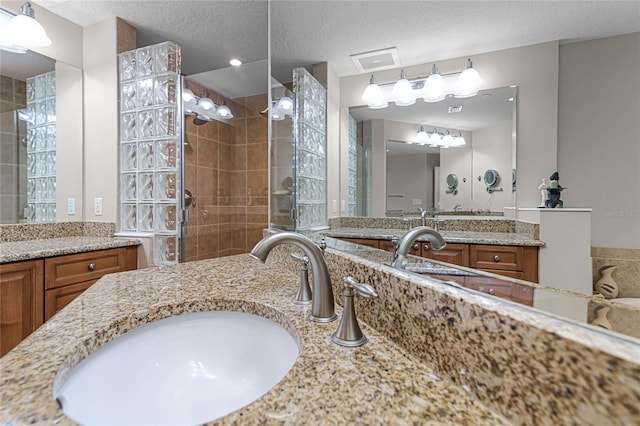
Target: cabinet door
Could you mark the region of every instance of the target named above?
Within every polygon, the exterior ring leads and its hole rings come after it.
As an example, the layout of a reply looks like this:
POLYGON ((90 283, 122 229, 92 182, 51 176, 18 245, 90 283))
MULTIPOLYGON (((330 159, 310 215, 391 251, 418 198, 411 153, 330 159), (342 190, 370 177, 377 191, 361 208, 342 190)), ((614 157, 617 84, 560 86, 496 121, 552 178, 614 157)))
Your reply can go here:
MULTIPOLYGON (((394 246, 392 240, 380 240, 379 244, 379 248, 386 251, 393 252, 394 246)), ((414 242, 410 248, 408 252, 408 254, 414 255, 416 256, 420 256, 421 252, 420 251, 420 243, 418 242, 414 242)))
POLYGON ((45 310, 44 308, 45 321, 47 321, 60 310, 81 294, 93 284, 96 280, 65 286, 46 291, 45 300, 45 310))
POLYGON ((423 242, 421 243, 422 249, 421 253, 422 257, 441 261, 456 265, 468 267, 469 265, 469 244, 463 244, 447 243, 443 249, 438 251, 433 250, 430 243, 423 242))
POLYGON ((0 356, 4 355, 43 323, 43 298, 44 294, 43 261, 39 260, 27 261, 0 265, 0 356))

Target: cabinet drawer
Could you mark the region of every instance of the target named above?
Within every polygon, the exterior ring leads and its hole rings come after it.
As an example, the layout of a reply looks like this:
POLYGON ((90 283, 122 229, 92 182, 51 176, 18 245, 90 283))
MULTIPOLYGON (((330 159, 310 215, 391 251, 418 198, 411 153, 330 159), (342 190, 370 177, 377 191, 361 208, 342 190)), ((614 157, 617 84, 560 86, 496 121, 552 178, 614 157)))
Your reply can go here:
POLYGON ((137 260, 136 247, 125 247, 56 257, 45 259, 45 287, 47 290, 78 283, 89 281, 94 281, 106 274, 135 269, 137 260))
POLYGON ((469 266, 469 245, 465 244, 447 243, 445 247, 441 250, 435 251, 431 248, 431 243, 421 242, 422 249, 421 256, 427 258, 437 260, 460 266, 469 266))
POLYGON ((522 271, 524 267, 524 252, 523 247, 515 246, 472 245, 470 253, 470 266, 474 268, 483 269, 505 270, 516 271, 522 271))
POLYGON ((49 320, 52 316, 89 288, 97 280, 91 280, 91 281, 80 283, 58 288, 47 290, 45 296, 45 321, 49 320))
MULTIPOLYGON (((393 252, 394 248, 394 245, 392 240, 380 240, 379 243, 379 248, 386 251, 393 252)), ((419 256, 421 255, 420 244, 419 242, 414 242, 410 248, 408 252, 408 254, 419 256)))
POLYGON ((464 286, 469 288, 474 289, 487 294, 503 298, 511 298, 515 284, 494 278, 486 277, 466 277, 464 286))

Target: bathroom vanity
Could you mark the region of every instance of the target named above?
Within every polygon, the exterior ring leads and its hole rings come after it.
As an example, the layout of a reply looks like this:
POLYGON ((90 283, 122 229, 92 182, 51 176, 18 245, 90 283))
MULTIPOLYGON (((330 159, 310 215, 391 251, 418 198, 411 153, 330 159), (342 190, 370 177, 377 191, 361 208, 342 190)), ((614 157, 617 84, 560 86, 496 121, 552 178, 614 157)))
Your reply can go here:
POLYGON ((299 342, 300 356, 283 380, 253 403, 216 421, 216 424, 262 424, 272 422, 307 424, 363 422, 369 424, 444 422, 456 424, 603 424, 632 424, 640 422, 640 413, 634 408, 640 405, 640 346, 635 342, 604 334, 552 316, 542 315, 497 298, 487 298, 470 291, 374 262, 328 246, 323 254, 329 268, 336 304, 342 302, 342 278, 347 275, 376 287, 378 299, 357 299, 356 312, 369 342, 361 348, 347 348, 333 344, 330 338, 339 322, 317 323, 306 320, 310 308, 289 303, 298 285, 300 264, 289 256, 298 249, 284 244, 273 249, 264 266, 247 255, 241 255, 105 276, 4 357, 0 391, 3 404, 0 423, 69 422, 53 399, 54 390, 76 364, 103 344, 145 323, 187 312, 222 310, 254 313, 280 323, 299 342))
POLYGON ((137 240, 96 237, 68 237, 64 238, 42 239, 4 243, 0 244, 1 256, 0 285, 2 289, 0 335, 0 356, 6 353, 106 274, 137 269, 137 240))

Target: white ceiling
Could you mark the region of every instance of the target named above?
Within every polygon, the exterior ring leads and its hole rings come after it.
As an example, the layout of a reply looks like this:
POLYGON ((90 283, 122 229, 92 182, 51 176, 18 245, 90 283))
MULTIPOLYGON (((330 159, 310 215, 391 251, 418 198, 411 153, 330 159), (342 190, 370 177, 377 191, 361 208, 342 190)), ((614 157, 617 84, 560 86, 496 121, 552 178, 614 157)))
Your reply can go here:
MULTIPOLYGON (((271 40, 272 74, 281 81, 291 81, 291 68, 327 61, 339 76, 354 75, 357 71, 349 55, 389 47, 397 47, 403 67, 451 58, 556 40, 567 41, 604 37, 640 31, 640 1, 413 1, 369 0, 355 1, 271 0, 271 40)), ((173 40, 183 47, 183 72, 188 75, 228 67, 228 60, 235 55, 247 63, 268 59, 267 14, 268 4, 266 0, 135 1, 73 0, 34 0, 37 4, 83 26, 117 15, 138 28, 138 46, 173 40)))

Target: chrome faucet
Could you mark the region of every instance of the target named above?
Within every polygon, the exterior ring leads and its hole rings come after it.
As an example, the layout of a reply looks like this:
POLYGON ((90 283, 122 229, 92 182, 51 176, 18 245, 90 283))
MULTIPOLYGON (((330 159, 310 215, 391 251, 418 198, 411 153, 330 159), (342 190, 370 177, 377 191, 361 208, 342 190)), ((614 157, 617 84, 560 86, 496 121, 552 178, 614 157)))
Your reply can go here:
POLYGON ((391 265, 393 267, 400 266, 402 261, 407 255, 412 244, 419 236, 425 236, 432 244, 433 250, 441 250, 447 245, 441 234, 437 231, 430 227, 425 226, 421 226, 410 229, 401 238, 397 248, 394 253, 391 265))
POLYGON ((320 248, 309 238, 301 234, 290 232, 283 232, 270 235, 264 238, 255 245, 250 254, 251 257, 264 263, 271 250, 276 246, 282 244, 292 244, 303 250, 308 259, 311 266, 313 278, 312 291, 312 309, 309 319, 313 321, 326 323, 334 320, 338 317, 335 312, 333 291, 329 271, 320 248))
POLYGON ((419 209, 421 216, 421 226, 426 226, 426 220, 428 213, 428 211, 422 208, 419 208, 419 209))

